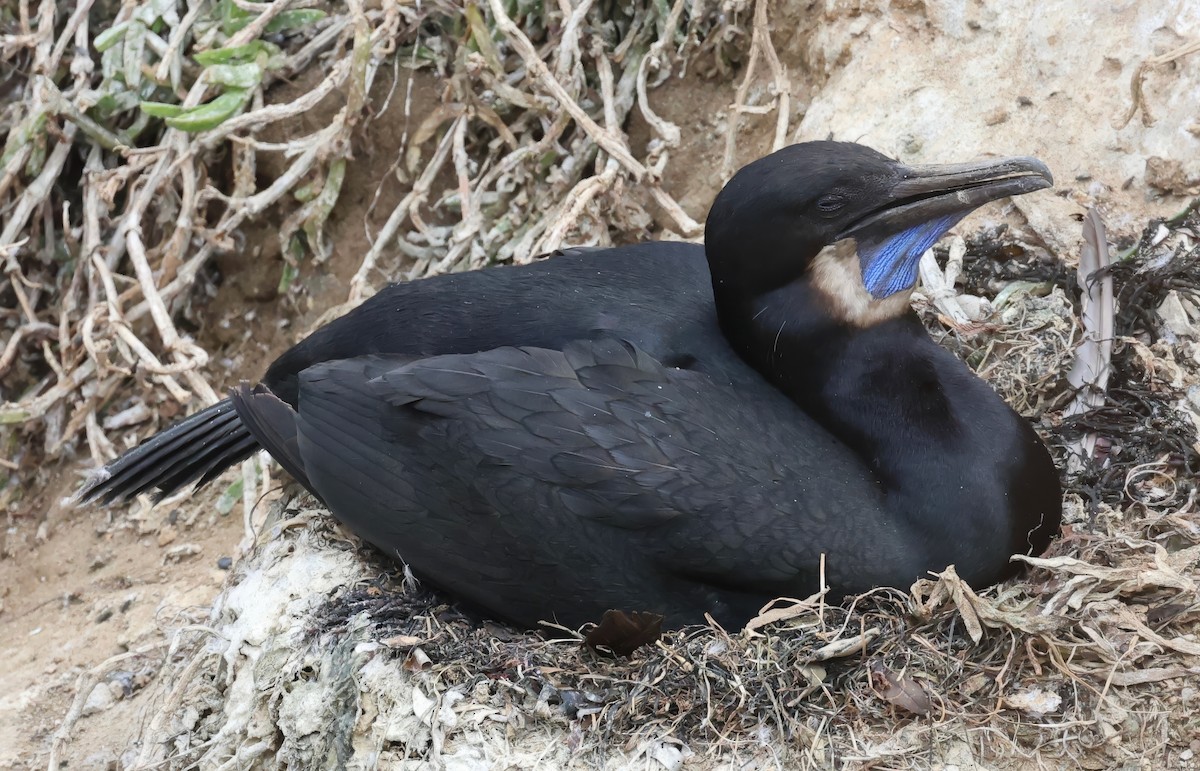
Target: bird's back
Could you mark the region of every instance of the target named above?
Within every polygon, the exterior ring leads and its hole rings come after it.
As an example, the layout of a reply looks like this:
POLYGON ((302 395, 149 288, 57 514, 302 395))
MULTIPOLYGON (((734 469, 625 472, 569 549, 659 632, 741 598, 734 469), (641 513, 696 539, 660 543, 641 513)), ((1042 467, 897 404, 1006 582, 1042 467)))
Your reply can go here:
POLYGON ((560 347, 567 342, 601 332, 613 332, 670 366, 698 360, 698 366, 719 379, 745 378, 744 367, 724 341, 717 324, 707 263, 702 245, 676 242, 654 242, 606 249, 568 249, 548 259, 521 266, 507 266, 439 276, 389 286, 352 311, 326 325, 286 352, 273 363, 262 381, 288 403, 295 404, 296 374, 313 364, 374 354, 424 356, 471 353, 504 346, 560 347))
POLYGON ((872 565, 894 562, 907 545, 882 514, 884 501, 861 460, 738 357, 719 330, 702 246, 663 243, 564 253, 533 265, 456 274, 391 287, 299 344, 274 364, 264 383, 296 411, 289 417, 271 394, 242 394, 237 408, 265 448, 319 495, 343 522, 382 550, 405 560, 419 576, 524 625, 547 618, 575 626, 615 607, 667 612, 669 625, 711 614, 730 624, 742 624, 774 591, 817 590, 821 553, 837 557, 837 573, 848 588, 870 588, 877 578, 872 565), (638 353, 598 366, 578 362, 614 347, 638 353))

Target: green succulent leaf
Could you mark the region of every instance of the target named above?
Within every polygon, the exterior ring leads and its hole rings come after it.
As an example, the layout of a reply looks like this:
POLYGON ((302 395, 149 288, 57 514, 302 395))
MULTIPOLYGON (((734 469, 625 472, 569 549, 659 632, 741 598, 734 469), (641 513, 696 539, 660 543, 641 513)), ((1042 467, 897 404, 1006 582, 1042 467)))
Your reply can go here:
POLYGON ((249 92, 243 89, 231 88, 208 103, 185 110, 175 116, 166 118, 166 122, 169 126, 192 133, 196 133, 212 129, 240 112, 249 100, 249 92))

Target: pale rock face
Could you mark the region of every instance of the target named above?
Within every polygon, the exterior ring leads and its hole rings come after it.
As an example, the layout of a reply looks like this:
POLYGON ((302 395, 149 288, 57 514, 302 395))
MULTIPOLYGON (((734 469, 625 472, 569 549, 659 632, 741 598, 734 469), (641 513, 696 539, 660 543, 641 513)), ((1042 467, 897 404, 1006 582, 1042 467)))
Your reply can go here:
POLYGON ((1149 218, 1171 216, 1183 208, 1200 173, 1200 51, 1146 70, 1142 88, 1144 106, 1125 124, 1133 103, 1131 81, 1140 64, 1200 39, 1200 4, 1189 1, 1078 3, 1065 0, 906 0, 827 0, 802 14, 805 29, 791 40, 776 24, 776 42, 799 54, 813 76, 827 79, 814 91, 793 139, 828 138, 860 141, 907 162, 948 162, 995 154, 1036 155, 1048 163, 1056 177, 1056 192, 1018 198, 1012 202, 1046 244, 1068 258, 1078 250, 1080 226, 1071 217, 1098 203, 1113 232, 1137 233, 1149 218))

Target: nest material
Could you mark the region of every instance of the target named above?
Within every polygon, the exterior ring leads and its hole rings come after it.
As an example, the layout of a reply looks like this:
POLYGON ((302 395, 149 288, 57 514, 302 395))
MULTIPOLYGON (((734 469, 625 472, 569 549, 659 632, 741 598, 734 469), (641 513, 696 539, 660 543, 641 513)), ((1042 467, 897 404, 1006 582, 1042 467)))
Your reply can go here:
MULTIPOLYGON (((1142 757, 1141 735, 1168 737, 1167 756, 1186 750, 1193 713, 1175 694, 1200 672, 1200 647, 1190 635, 1200 618, 1194 596, 1200 537, 1192 520, 1170 515, 1127 525, 1120 537, 1072 533, 1057 549, 1071 554, 1037 559, 1030 581, 976 594, 950 572, 916 585, 910 594, 882 590, 842 606, 823 606, 819 600, 780 602, 755 630, 734 635, 706 626, 670 633, 658 645, 622 661, 599 657, 576 640, 549 640, 477 622, 420 589, 403 589, 403 575, 332 540, 328 517, 306 513, 299 527, 279 527, 237 568, 204 633, 184 632, 179 656, 164 673, 172 693, 141 739, 138 767, 211 767, 231 758, 255 767, 379 766, 402 768, 417 760, 453 767, 620 767, 628 763, 706 768, 755 761, 764 767, 823 768, 849 763, 885 762, 891 767, 920 768, 966 756, 990 765, 1001 757, 1104 769, 1142 757)), ((275 518, 295 517, 297 511, 280 505, 275 518)))

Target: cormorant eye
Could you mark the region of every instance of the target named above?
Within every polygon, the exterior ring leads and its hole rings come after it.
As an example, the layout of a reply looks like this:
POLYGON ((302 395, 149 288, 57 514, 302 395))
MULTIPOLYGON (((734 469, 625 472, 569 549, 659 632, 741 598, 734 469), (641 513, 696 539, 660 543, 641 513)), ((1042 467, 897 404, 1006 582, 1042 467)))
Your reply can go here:
POLYGON ((838 194, 828 194, 823 196, 818 200, 817 205, 818 209, 823 213, 830 214, 837 212, 845 205, 845 201, 844 197, 838 194))

